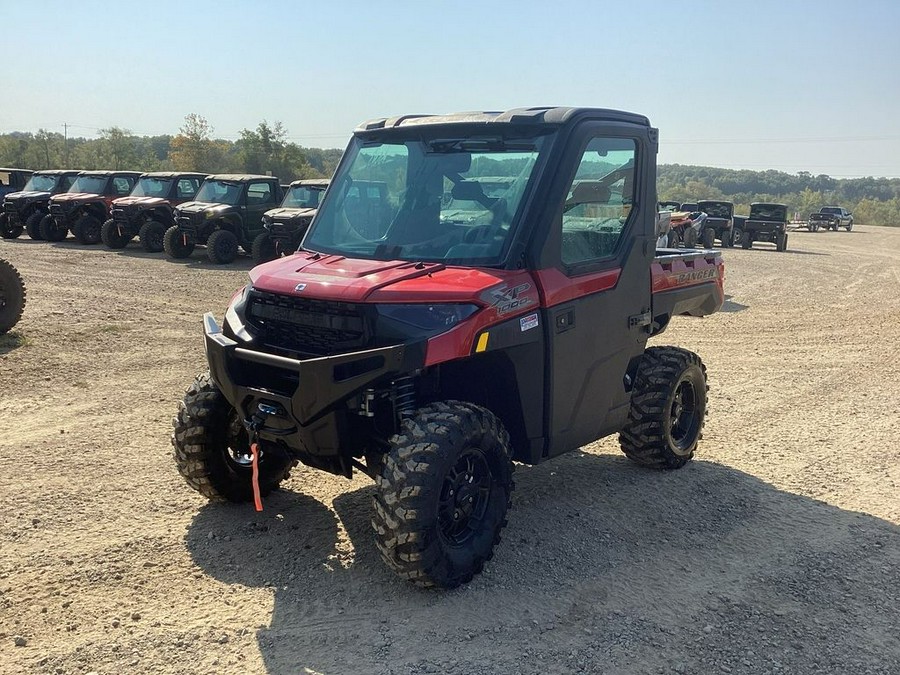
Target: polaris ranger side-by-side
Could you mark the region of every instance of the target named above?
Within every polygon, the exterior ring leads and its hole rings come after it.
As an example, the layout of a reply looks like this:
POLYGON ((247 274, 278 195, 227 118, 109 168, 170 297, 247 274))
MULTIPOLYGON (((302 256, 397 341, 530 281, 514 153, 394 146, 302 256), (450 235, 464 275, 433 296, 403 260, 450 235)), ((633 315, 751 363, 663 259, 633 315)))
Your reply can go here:
POLYGON ((604 109, 532 108, 502 112, 379 119, 357 127, 299 252, 252 269, 249 284, 234 295, 221 328, 210 313, 203 317, 209 372, 200 375, 187 392, 174 421, 173 441, 178 469, 192 487, 210 499, 260 502, 298 463, 348 477, 358 470, 375 479, 373 526, 377 548, 394 572, 420 586, 453 587, 471 580, 491 556, 506 522, 513 484, 513 460, 534 465, 616 432, 626 457, 649 468, 676 469, 688 463, 697 447, 706 414, 706 371, 698 355, 676 347, 645 347, 649 337, 663 331, 674 315, 707 316, 722 306, 724 270, 720 251, 656 250, 656 180, 657 132, 644 116, 604 109), (381 181, 387 186, 387 206, 358 228, 351 215, 351 190, 362 181, 381 181), (482 184, 506 177, 502 190, 482 184), (470 203, 463 214, 454 201, 470 203))
POLYGON ((68 191, 51 197, 49 207, 49 215, 43 218, 40 225, 42 237, 49 241, 63 241, 70 230, 79 243, 88 245, 100 242, 102 225, 109 217, 111 203, 115 198, 129 195, 141 173, 132 171, 84 171, 79 174, 68 191))
POLYGON ((259 264, 296 250, 315 214, 319 203, 327 188, 329 181, 325 179, 303 179, 291 183, 285 191, 284 199, 278 208, 267 211, 263 214, 262 223, 264 230, 254 238, 251 247, 251 256, 255 263, 259 264))
POLYGON ((174 224, 174 206, 194 199, 206 175, 201 173, 165 172, 143 173, 129 195, 112 201, 111 216, 101 227, 101 238, 106 246, 113 249, 124 248, 135 236, 139 237, 142 247, 149 252, 159 252, 163 250, 163 238, 166 230, 174 224))
POLYGON ((269 176, 224 174, 208 176, 193 201, 182 204, 175 210, 175 224, 165 232, 163 244, 167 256, 178 259, 190 256, 197 244, 206 245, 207 256, 211 262, 218 264, 230 263, 238 256, 239 247, 250 253, 252 241, 263 231, 262 214, 281 203, 283 190, 276 177, 269 176))
POLYGON ((48 215, 50 198, 54 195, 68 191, 80 171, 76 170, 46 170, 34 172, 21 191, 7 194, 4 199, 3 205, 6 218, 6 227, 1 234, 6 238, 15 238, 25 231, 31 239, 41 240, 40 225, 43 218, 48 215))

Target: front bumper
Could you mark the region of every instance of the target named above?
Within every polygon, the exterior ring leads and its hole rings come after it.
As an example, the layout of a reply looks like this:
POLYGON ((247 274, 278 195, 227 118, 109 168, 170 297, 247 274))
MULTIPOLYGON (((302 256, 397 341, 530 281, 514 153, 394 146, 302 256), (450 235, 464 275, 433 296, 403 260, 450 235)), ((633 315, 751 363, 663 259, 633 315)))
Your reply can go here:
POLYGON ((350 440, 356 437, 347 427, 357 415, 347 407, 346 402, 381 380, 415 372, 425 365, 425 341, 302 360, 259 351, 230 338, 224 334, 210 312, 203 317, 206 352, 212 379, 245 421, 250 420, 262 404, 276 411, 265 418, 258 435, 264 440, 283 443, 296 454, 328 456, 339 455, 350 456, 361 449, 350 440))

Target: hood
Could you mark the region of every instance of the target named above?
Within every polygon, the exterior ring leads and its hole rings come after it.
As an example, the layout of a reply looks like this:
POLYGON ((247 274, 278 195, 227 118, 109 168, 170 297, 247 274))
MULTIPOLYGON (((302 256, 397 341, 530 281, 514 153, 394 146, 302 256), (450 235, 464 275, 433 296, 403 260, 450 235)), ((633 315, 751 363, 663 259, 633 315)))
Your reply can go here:
POLYGON ((307 252, 299 252, 256 267, 250 272, 251 282, 256 289, 292 296, 351 302, 475 302, 490 288, 507 282, 516 272, 472 268, 448 267, 441 263, 425 263, 355 259, 334 255, 323 255, 307 252))
POLYGON ((35 200, 48 199, 52 193, 45 191, 20 191, 16 192, 8 193, 4 196, 6 200, 27 200, 25 201, 35 200))
POLYGON ((178 212, 185 214, 193 214, 208 211, 219 211, 224 212, 235 209, 238 207, 226 204, 192 201, 190 202, 186 202, 178 206, 178 212))
POLYGON ((147 207, 162 205, 167 203, 166 199, 155 197, 122 197, 116 199, 111 203, 115 206, 124 207, 134 205, 149 206, 147 207))
POLYGON ((286 220, 294 218, 306 217, 311 218, 316 214, 317 209, 313 208, 303 208, 279 207, 265 212, 264 217, 275 220, 276 219, 286 220))
POLYGON ((87 201, 97 199, 105 199, 102 195, 90 193, 70 193, 68 192, 55 195, 51 197, 51 201, 58 203, 81 201, 87 201))

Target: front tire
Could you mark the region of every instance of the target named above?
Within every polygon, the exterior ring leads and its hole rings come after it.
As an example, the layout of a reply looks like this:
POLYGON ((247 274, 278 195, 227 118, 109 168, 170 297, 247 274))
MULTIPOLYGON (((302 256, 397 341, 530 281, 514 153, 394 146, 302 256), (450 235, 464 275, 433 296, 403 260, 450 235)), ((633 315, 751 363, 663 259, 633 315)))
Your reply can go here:
POLYGON ((85 215, 78 219, 73 227, 73 233, 77 241, 84 245, 93 245, 98 243, 101 238, 101 231, 102 225, 99 219, 90 215, 85 215))
POLYGON ((40 232, 43 239, 52 242, 59 242, 65 240, 68 234, 68 229, 67 225, 59 225, 54 217, 48 214, 41 219, 40 228, 40 232))
POLYGON ((26 300, 26 290, 24 282, 15 267, 5 259, 0 259, 0 335, 9 331, 19 320, 23 312, 26 300))
POLYGON ((271 235, 267 232, 263 232, 256 236, 253 241, 251 247, 251 256, 255 264, 260 264, 275 259, 277 256, 275 243, 272 239, 271 235))
POLYGON ((651 347, 646 350, 637 374, 632 392, 628 422, 619 435, 620 448, 629 459, 644 466, 661 469, 680 469, 692 458, 702 434, 702 428, 705 421, 708 388, 705 367, 697 354, 675 347, 651 347))
POLYGON ((179 230, 178 225, 173 225, 165 231, 163 238, 163 246, 164 250, 169 257, 176 259, 181 259, 189 257, 194 250, 195 246, 194 242, 189 242, 185 243, 183 234, 179 230))
MULTIPOLYGON (((247 502, 253 500, 252 475, 248 433, 237 412, 228 402, 206 372, 198 376, 186 392, 173 421, 174 431, 172 437, 175 461, 179 472, 191 487, 208 499, 218 501, 247 502)), ((273 448, 268 453, 264 444, 258 465, 260 495, 264 496, 276 489, 289 475, 290 470, 297 462, 273 448)))
POLYGON ((22 233, 24 229, 21 224, 10 225, 9 220, 9 216, 5 213, 0 213, 0 237, 7 239, 14 239, 19 237, 22 233))
POLYGON ((514 484, 509 436, 499 419, 487 409, 460 401, 444 401, 425 406, 403 422, 402 431, 393 437, 376 483, 372 524, 376 535, 376 545, 387 565, 399 576, 421 587, 453 588, 470 581, 491 558, 504 526, 514 484))
POLYGON ((698 240, 698 236, 696 230, 692 227, 686 227, 684 231, 683 238, 683 243, 685 248, 695 248, 697 244, 698 240))
POLYGON ((27 218, 25 225, 25 231, 32 240, 44 240, 44 237, 41 232, 41 224, 42 220, 45 216, 40 211, 33 213, 27 218))
POLYGON ((101 230, 101 239, 106 246, 111 249, 123 249, 128 243, 132 237, 126 234, 121 233, 114 219, 109 219, 103 223, 101 230))
POLYGON ((207 255, 209 260, 215 264, 227 264, 233 262, 237 257, 239 244, 236 236, 231 231, 218 229, 212 233, 207 241, 207 255))
POLYGON ((160 252, 164 250, 164 246, 163 241, 166 231, 165 225, 157 220, 150 219, 144 222, 140 229, 138 234, 141 244, 145 251, 152 253, 160 252))

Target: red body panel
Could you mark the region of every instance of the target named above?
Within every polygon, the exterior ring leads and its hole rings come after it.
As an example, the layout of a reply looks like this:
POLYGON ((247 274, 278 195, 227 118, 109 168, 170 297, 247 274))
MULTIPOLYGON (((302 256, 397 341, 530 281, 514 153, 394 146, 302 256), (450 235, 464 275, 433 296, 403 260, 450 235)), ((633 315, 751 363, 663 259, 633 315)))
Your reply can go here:
POLYGON ((88 193, 75 193, 67 192, 52 196, 50 201, 56 203, 73 202, 86 203, 97 201, 103 201, 108 211, 113 200, 117 198, 115 195, 103 195, 88 193))
MULTIPOLYGON (((475 304, 482 308, 461 324, 428 340, 425 365, 430 366, 468 356, 473 353, 478 336, 490 327, 528 313, 615 288, 621 273, 620 268, 570 278, 555 267, 534 272, 452 267, 437 263, 368 260, 301 252, 255 267, 250 273, 251 282, 257 289, 285 295, 348 302, 395 303, 454 303, 475 304)), ((659 292, 715 280, 721 290, 724 279, 724 269, 720 257, 699 255, 693 256, 672 256, 673 260, 657 259, 652 265, 652 292, 659 292)))

